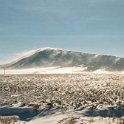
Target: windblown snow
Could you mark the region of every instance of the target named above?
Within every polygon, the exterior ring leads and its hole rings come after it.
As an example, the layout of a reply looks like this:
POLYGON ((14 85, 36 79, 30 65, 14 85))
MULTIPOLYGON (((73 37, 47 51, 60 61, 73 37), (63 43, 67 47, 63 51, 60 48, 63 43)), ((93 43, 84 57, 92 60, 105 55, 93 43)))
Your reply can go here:
POLYGON ((74 67, 78 67, 82 68, 79 70, 88 71, 95 71, 99 70, 110 71, 124 71, 124 58, 117 57, 113 56, 103 55, 90 54, 86 53, 72 51, 60 49, 54 48, 40 48, 42 49, 33 50, 28 52, 24 55, 15 61, 9 63, 5 65, 2 65, 1 68, 14 69, 23 69, 40 68, 57 67, 61 68, 74 67))
POLYGON ((1 65, 0 74, 0 124, 124 124, 124 76, 122 72, 124 72, 124 58, 112 56, 91 54, 72 51, 54 48, 40 48, 42 49, 33 50, 26 53, 20 57, 13 61, 5 65, 1 65))

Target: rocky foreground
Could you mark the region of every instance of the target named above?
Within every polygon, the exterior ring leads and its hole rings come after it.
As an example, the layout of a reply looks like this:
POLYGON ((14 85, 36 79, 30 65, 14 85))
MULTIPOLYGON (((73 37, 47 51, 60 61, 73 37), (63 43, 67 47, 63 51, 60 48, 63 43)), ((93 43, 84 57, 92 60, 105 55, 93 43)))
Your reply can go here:
MULTIPOLYGON (((27 117, 25 112, 25 117, 20 116, 20 119, 24 121, 29 121, 31 118, 36 116, 40 114, 40 115, 45 116, 48 114, 52 114, 58 112, 64 113, 69 110, 71 110, 84 115, 82 116, 93 117, 98 117, 96 116, 105 117, 113 117, 122 118, 124 115, 124 75, 120 74, 98 74, 88 73, 85 73, 81 74, 54 74, 48 75, 50 74, 42 75, 5 75, 7 76, 0 75, 0 107, 1 105, 0 112, 0 116, 5 116, 3 115, 7 116, 7 112, 3 114, 2 110, 3 112, 6 108, 6 111, 10 109, 11 112, 16 111, 12 109, 15 107, 18 108, 30 108, 31 113, 30 113, 27 117)), ((67 124, 63 122, 59 123, 63 124, 67 124)), ((72 124, 74 123, 66 123, 68 124, 72 124)), ((12 113, 8 114, 10 116, 11 114, 12 113)), ((18 116, 21 114, 17 114, 18 116)))

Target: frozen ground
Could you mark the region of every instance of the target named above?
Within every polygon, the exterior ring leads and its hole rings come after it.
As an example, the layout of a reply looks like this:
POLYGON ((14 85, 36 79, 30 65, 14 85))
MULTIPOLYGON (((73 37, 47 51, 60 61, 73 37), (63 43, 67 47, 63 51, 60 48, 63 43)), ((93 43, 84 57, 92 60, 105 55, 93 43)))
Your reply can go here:
POLYGON ((124 74, 107 74, 103 73, 99 74, 91 73, 83 73, 81 74, 46 74, 10 75, 0 75, 0 122, 6 124, 6 121, 10 122, 14 121, 15 123, 42 124, 124 124, 124 74))

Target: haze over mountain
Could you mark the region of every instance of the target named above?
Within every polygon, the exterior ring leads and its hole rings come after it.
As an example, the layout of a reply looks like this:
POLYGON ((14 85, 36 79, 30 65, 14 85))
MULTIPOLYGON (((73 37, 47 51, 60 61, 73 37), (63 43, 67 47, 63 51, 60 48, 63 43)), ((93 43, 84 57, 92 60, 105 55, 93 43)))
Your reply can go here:
POLYGON ((11 69, 22 69, 40 67, 57 67, 55 66, 63 67, 67 67, 78 66, 85 68, 85 71, 93 71, 101 69, 103 69, 107 71, 123 71, 124 69, 124 58, 116 57, 115 56, 101 55, 91 54, 78 52, 66 50, 54 48, 41 48, 43 49, 39 49, 35 50, 29 54, 29 53, 26 55, 17 60, 12 62, 5 65, 0 66, 3 67, 5 67, 11 69))

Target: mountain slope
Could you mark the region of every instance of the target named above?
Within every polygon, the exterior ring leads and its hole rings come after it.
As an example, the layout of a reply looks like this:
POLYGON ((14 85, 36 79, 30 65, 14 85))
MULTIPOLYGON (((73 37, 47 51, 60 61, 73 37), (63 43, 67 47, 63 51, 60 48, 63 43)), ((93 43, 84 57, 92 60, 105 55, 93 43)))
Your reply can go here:
POLYGON ((71 51, 59 49, 50 48, 46 48, 44 49, 40 49, 36 50, 31 54, 27 56, 25 56, 14 62, 10 63, 5 66, 6 65, 1 66, 4 67, 14 69, 28 68, 41 67, 50 67, 57 66, 64 67, 79 66, 86 67, 87 72, 88 71, 92 71, 100 69, 102 69, 110 71, 123 71, 124 69, 124 58, 121 58, 113 56, 102 55, 90 54, 78 52, 71 51))

